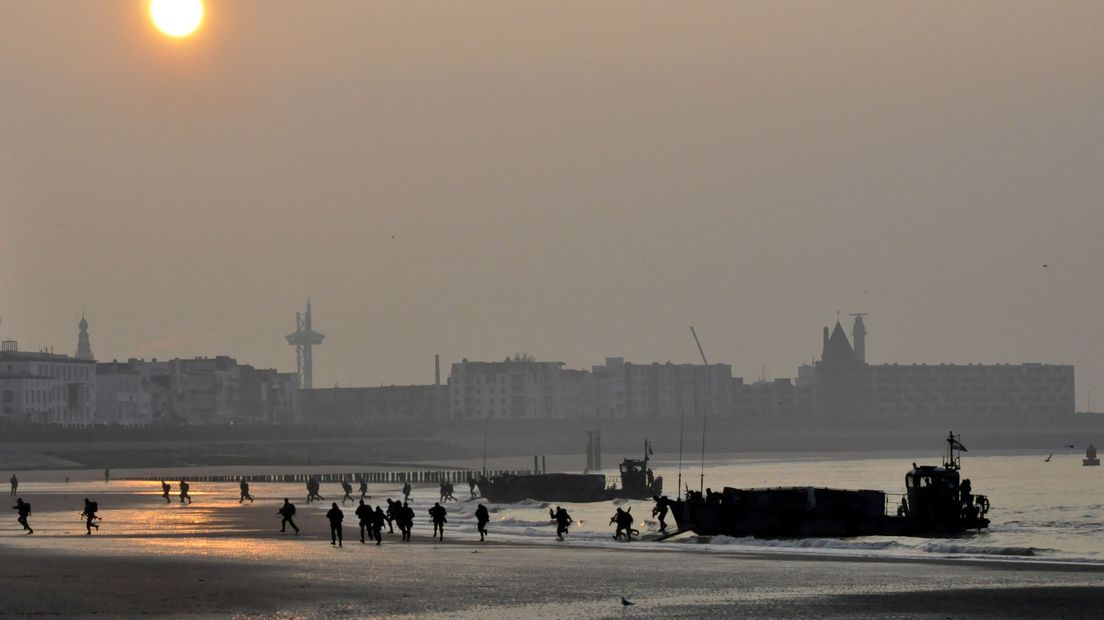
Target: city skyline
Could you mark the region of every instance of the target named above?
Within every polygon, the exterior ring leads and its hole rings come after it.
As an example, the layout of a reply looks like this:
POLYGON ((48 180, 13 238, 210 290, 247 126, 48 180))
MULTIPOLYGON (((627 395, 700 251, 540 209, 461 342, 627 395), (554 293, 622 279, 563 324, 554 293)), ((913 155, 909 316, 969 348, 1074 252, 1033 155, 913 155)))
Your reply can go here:
POLYGON ((194 38, 166 45, 137 4, 105 1, 76 4, 5 2, 0 9, 12 35, 0 42, 0 80, 20 87, 0 90, 2 221, 7 237, 0 251, 1 335, 71 353, 71 327, 85 308, 97 357, 191 357, 218 352, 288 370, 291 315, 311 295, 326 343, 315 362, 319 385, 418 382, 430 375, 431 357, 493 359, 521 350, 576 366, 616 353, 630 359, 693 361, 697 354, 685 327, 695 324, 711 357, 731 361, 740 377, 783 376, 814 355, 817 330, 833 312, 871 312, 870 358, 881 361, 1049 361, 1078 367, 1079 403, 1104 380, 1104 332, 1094 314, 1104 298, 1097 286, 1104 189, 1098 154, 1104 88, 1096 78, 1099 5, 1072 3, 1041 10, 1032 3, 904 5, 715 5, 693 12, 663 3, 607 3, 558 8, 491 2, 466 7, 274 2, 215 5, 194 38))

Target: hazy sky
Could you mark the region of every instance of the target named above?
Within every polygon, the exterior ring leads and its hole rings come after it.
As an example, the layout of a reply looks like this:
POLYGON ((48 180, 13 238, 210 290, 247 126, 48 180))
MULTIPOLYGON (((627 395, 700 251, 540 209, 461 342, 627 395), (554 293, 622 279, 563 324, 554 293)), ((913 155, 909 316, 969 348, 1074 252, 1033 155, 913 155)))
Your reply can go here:
POLYGON ((792 376, 796 365, 819 354, 820 328, 841 312, 868 312, 870 361, 1076 363, 1079 408, 1092 387, 1104 404, 1104 46, 1101 2, 547 2, 214 1, 199 35, 179 43, 155 33, 139 0, 0 0, 0 335, 72 354, 82 307, 88 316, 99 359, 229 354, 259 366, 294 369, 294 352, 283 339, 309 294, 326 344, 316 351, 316 386, 432 382, 432 359, 499 359, 519 350, 580 368, 619 355, 635 361, 694 361, 698 355, 686 326, 695 325, 711 360, 731 363, 737 376, 792 376))

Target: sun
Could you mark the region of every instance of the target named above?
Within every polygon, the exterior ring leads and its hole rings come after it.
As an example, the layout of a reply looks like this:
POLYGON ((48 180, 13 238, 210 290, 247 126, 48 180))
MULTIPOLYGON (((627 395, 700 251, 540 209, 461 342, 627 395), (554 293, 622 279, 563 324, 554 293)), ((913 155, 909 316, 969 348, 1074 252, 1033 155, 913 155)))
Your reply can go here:
POLYGON ((204 16, 204 6, 202 0, 150 0, 149 5, 150 17, 157 29, 168 36, 176 38, 186 37, 194 33, 202 23, 204 16))

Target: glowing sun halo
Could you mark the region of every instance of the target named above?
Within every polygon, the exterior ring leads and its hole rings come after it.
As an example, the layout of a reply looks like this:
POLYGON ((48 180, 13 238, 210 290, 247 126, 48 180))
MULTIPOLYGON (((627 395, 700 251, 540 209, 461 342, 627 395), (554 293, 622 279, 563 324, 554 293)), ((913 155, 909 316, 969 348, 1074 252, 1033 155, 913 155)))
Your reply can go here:
POLYGON ((176 38, 187 37, 196 31, 202 23, 204 15, 204 6, 202 0, 151 0, 149 4, 149 11, 151 19, 158 30, 168 36, 176 38))

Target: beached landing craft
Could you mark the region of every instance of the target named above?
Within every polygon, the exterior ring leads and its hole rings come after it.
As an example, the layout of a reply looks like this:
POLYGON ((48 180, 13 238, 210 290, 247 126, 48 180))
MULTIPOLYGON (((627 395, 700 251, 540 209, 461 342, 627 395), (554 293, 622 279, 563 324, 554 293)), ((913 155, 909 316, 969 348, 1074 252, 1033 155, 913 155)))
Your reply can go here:
POLYGON ((874 535, 897 536, 919 536, 954 533, 985 528, 990 524, 986 516, 990 504, 985 496, 972 494, 969 480, 960 480, 960 452, 966 449, 952 433, 947 437, 948 451, 942 466, 914 465, 905 477, 906 492, 897 507, 887 505, 887 492, 871 490, 846 490, 800 487, 757 489, 724 488, 723 492, 704 497, 699 492, 688 492, 686 498, 674 501, 661 497, 655 498, 658 503, 665 503, 674 517, 680 532, 691 531, 699 535, 726 535, 734 537, 786 538, 863 536, 874 535))
POLYGON ((478 486, 483 497, 493 502, 504 503, 522 501, 528 499, 543 501, 580 503, 606 501, 616 499, 647 499, 662 493, 662 477, 654 477, 648 466, 650 449, 646 448, 643 459, 624 459, 620 465, 621 486, 607 487, 606 476, 601 474, 581 474, 559 473, 524 475, 504 474, 493 477, 479 479, 478 486))

